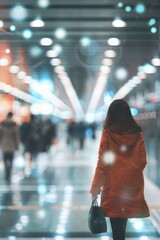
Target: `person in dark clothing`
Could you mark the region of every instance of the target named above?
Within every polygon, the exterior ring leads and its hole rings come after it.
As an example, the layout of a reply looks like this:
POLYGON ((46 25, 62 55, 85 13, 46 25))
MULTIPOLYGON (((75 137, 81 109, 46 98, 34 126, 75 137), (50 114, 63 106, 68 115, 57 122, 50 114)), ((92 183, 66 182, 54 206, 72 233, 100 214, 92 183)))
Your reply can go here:
POLYGON ((44 120, 41 132, 41 152, 47 152, 50 148, 52 144, 53 140, 54 142, 57 136, 57 132, 56 125, 52 123, 53 122, 49 119, 45 119, 47 120, 44 120))
POLYGON ((81 122, 77 123, 77 139, 79 142, 79 146, 80 150, 84 149, 85 139, 86 130, 86 126, 84 122, 83 121, 79 121, 81 122))
POLYGON ((0 146, 3 154, 3 158, 5 170, 5 177, 6 181, 10 182, 11 178, 12 169, 14 156, 15 151, 18 150, 20 142, 19 128, 17 124, 12 120, 13 114, 12 112, 9 112, 7 115, 6 119, 1 123, 0 130, 0 146))
POLYGON ((26 160, 26 167, 25 171, 26 175, 29 175, 31 171, 31 168, 32 162, 40 151, 41 130, 41 128, 37 118, 35 115, 31 114, 31 118, 29 122, 22 123, 21 127, 20 128, 21 140, 24 147, 24 153, 26 160))

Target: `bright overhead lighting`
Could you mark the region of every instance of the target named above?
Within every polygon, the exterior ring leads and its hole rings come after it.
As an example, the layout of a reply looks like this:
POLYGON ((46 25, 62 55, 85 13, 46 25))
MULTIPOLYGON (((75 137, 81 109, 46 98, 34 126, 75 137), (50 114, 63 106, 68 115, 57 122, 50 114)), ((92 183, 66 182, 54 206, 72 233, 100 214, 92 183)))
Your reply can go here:
POLYGON ((107 42, 108 42, 108 45, 113 46, 119 46, 121 42, 120 41, 118 38, 109 38, 107 42))
POLYGON ((38 0, 38 6, 42 8, 47 8, 49 5, 49 0, 38 0))
POLYGON ((126 69, 121 67, 122 68, 118 68, 115 73, 116 78, 120 80, 125 80, 127 78, 128 74, 127 70, 126 69))
POLYGON ((43 51, 41 47, 37 46, 32 46, 29 48, 29 52, 32 57, 39 57, 41 55, 43 51))
POLYGON ((141 13, 140 14, 145 12, 145 6, 142 4, 137 4, 135 8, 135 10, 137 13, 141 13))
POLYGON ((110 67, 106 66, 103 66, 103 64, 100 68, 100 72, 106 73, 110 73, 110 67))
POLYGON ((122 2, 118 2, 117 6, 120 8, 124 7, 123 6, 123 3, 122 2))
POLYGON ((15 31, 16 29, 15 25, 11 25, 10 27, 10 31, 15 31))
POLYGON ((40 40, 40 44, 43 46, 49 46, 53 44, 53 40, 50 38, 43 38, 40 40))
POLYGON ((7 48, 5 51, 8 55, 11 51, 10 50, 10 49, 7 48))
POLYGON ((160 58, 153 58, 151 61, 151 63, 155 66, 160 66, 160 58))
POLYGON ((148 23, 150 26, 154 25, 156 22, 157 21, 153 18, 151 18, 148 23))
POLYGON ((80 39, 80 42, 83 47, 86 47, 90 45, 91 41, 92 40, 88 37, 84 37, 80 39))
POLYGON ((4 23, 1 19, 0 21, 0 27, 1 29, 4 25, 4 23))
POLYGON ((25 39, 30 39, 32 36, 32 31, 28 29, 24 29, 26 30, 23 30, 22 34, 25 39))
POLYGON ((53 50, 49 50, 46 52, 46 56, 52 58, 57 57, 58 53, 57 55, 57 51, 53 50))
POLYGON ((41 19, 38 18, 30 22, 30 26, 33 27, 44 27, 45 26, 45 22, 41 19))
POLYGON ((156 33, 157 32, 157 28, 156 27, 152 27, 151 30, 152 33, 156 33))
POLYGON ((24 79, 26 77, 26 73, 24 71, 20 71, 17 73, 17 77, 20 79, 24 79))
POLYGON ((65 29, 63 28, 60 28, 56 29, 54 33, 56 38, 59 39, 64 39, 65 38, 67 34, 65 29))
POLYGON ((55 44, 52 49, 56 51, 58 55, 59 54, 62 52, 62 46, 58 44, 55 44))
POLYGON ((106 50, 104 54, 106 57, 113 58, 117 56, 117 53, 113 50, 106 50))
POLYGON ((107 66, 111 66, 113 64, 113 60, 109 58, 106 58, 102 60, 103 65, 107 66))
POLYGON ((147 74, 152 74, 156 73, 156 70, 155 66, 154 66, 150 64, 145 64, 143 67, 143 72, 147 74))
POLYGON ((126 27, 126 22, 120 19, 116 19, 112 22, 112 26, 115 27, 120 27, 118 28, 126 27))
POLYGON ((63 72, 65 72, 65 68, 62 66, 56 66, 54 69, 55 72, 59 74, 63 72))
POLYGON ((139 71, 137 74, 137 76, 141 79, 145 79, 146 78, 146 74, 143 72, 139 71))
POLYGON ((18 73, 19 69, 19 67, 15 65, 11 65, 13 66, 10 66, 9 71, 10 73, 14 74, 18 73))
POLYGON ((9 64, 9 60, 5 58, 1 58, 0 61, 0 66, 7 66, 9 64))
POLYGON ((132 8, 130 6, 126 6, 125 9, 126 12, 131 12, 132 8))
POLYGON ((57 66, 61 64, 61 60, 58 58, 53 58, 52 60, 51 58, 50 64, 53 66, 57 66))
POLYGON ((27 17, 28 13, 26 8, 24 6, 20 5, 15 5, 10 11, 10 17, 15 20, 19 21, 23 20, 27 17))

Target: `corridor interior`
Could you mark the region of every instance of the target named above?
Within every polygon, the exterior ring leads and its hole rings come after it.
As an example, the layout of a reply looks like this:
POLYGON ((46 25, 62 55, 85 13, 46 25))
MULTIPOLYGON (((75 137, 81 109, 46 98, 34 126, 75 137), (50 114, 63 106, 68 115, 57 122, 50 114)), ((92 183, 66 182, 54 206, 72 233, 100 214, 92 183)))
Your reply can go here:
MULTIPOLYGON (((89 240, 95 238, 106 240, 112 239, 111 234, 110 226, 108 221, 108 230, 106 234, 97 235, 93 235, 89 232, 87 220, 89 210, 91 203, 91 197, 89 191, 97 159, 97 153, 101 130, 97 130, 96 139, 86 138, 84 149, 79 150, 76 142, 74 146, 67 145, 63 128, 63 134, 60 134, 57 143, 53 145, 48 153, 40 153, 32 165, 32 169, 30 174, 24 176, 24 170, 25 160, 21 153, 16 153, 12 174, 11 184, 7 184, 4 179, 4 169, 3 162, 0 160, 0 239, 6 239, 10 240, 21 239, 53 239, 57 240, 70 239, 83 239, 87 238, 89 240)), ((151 217, 144 219, 129 219, 127 227, 127 239, 136 239, 145 240, 160 239, 160 214, 160 206, 159 202, 160 196, 160 189, 145 175, 145 191, 146 199, 151 211, 151 217)))

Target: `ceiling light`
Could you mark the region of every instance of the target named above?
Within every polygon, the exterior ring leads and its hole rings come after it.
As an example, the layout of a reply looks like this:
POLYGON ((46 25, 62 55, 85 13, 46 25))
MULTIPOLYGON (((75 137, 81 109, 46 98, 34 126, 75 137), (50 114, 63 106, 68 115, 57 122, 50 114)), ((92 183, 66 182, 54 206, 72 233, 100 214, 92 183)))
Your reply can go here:
POLYGON ((137 75, 140 79, 145 79, 146 78, 146 74, 143 72, 138 72, 137 75))
POLYGON ((43 46, 49 46, 53 44, 53 40, 50 38, 43 38, 40 40, 40 44, 43 46))
POLYGON ((52 58, 57 57, 58 54, 57 53, 55 50, 49 50, 46 52, 46 56, 52 58))
POLYGON ((120 40, 117 38, 109 38, 107 42, 108 42, 108 45, 113 46, 119 46, 120 44, 120 40))
POLYGON ((28 29, 25 29, 22 33, 23 37, 26 39, 30 39, 32 36, 32 31, 28 29))
POLYGON ((157 32, 157 28, 156 27, 152 27, 151 30, 152 33, 156 33, 157 32))
POLYGON ((1 29, 4 25, 4 23, 1 19, 0 21, 0 27, 1 29))
POLYGON ((92 40, 88 37, 84 37, 82 38, 81 38, 80 42, 83 47, 86 47, 90 45, 91 41, 92 40))
POLYGON ((106 73, 110 73, 110 68, 107 66, 101 66, 100 69, 101 72, 106 73))
POLYGON ((116 57, 117 54, 116 53, 114 50, 106 50, 104 54, 105 54, 106 58, 107 57, 113 58, 116 57))
POLYGON ((51 59, 50 64, 53 66, 57 66, 61 64, 61 60, 58 58, 53 58, 55 59, 51 59))
POLYGON ((152 74, 156 73, 156 70, 155 66, 154 66, 150 64, 145 64, 143 67, 143 72, 147 74, 152 74))
POLYGON ((25 7, 21 5, 17 5, 13 7, 12 8, 10 11, 10 17, 15 20, 19 21, 23 20, 27 17, 28 13, 25 7))
POLYGON ((59 28, 55 30, 57 31, 54 32, 56 38, 59 39, 64 39, 65 38, 67 34, 65 29, 63 28, 59 28))
POLYGON ((126 6, 125 9, 126 12, 131 12, 132 8, 130 6, 126 6))
POLYGON ((106 59, 103 59, 102 63, 104 64, 102 65, 111 66, 113 64, 113 60, 109 58, 105 58, 106 59))
POLYGON ((5 51, 8 55, 10 53, 10 49, 6 49, 5 51))
POLYGON ((62 46, 58 44, 55 44, 53 47, 53 51, 54 50, 58 53, 56 54, 60 54, 62 51, 62 46))
POLYGON ((30 22, 30 26, 33 27, 44 27, 45 25, 45 23, 42 19, 38 18, 30 22))
POLYGON ((13 66, 10 66, 9 71, 10 73, 15 74, 19 71, 19 67, 15 65, 11 65, 13 66))
POLYGON ((30 46, 29 52, 32 57, 39 57, 42 53, 43 52, 41 47, 37 46, 32 46, 31 48, 30 46))
POLYGON ((20 79, 24 79, 26 77, 26 73, 23 71, 21 71, 17 73, 17 77, 20 79))
POLYGON ((120 8, 124 7, 123 6, 123 3, 121 2, 120 2, 116 5, 120 8))
POLYGON ((148 24, 151 26, 155 24, 156 22, 157 21, 153 18, 149 20, 148 24))
POLYGON ((118 68, 115 73, 116 78, 120 80, 125 80, 127 78, 128 74, 127 70, 124 68, 118 68))
POLYGON ((153 58, 151 61, 151 63, 155 66, 160 66, 160 58, 153 58))
POLYGON ((42 8, 47 8, 49 5, 49 0, 38 0, 38 6, 42 8))
POLYGON ((5 58, 1 58, 0 61, 0 66, 7 66, 9 64, 9 60, 5 58))
POLYGON ((119 28, 123 27, 126 27, 126 22, 120 19, 116 19, 112 22, 112 26, 115 27, 121 27, 119 28))
POLYGON ((16 29, 15 25, 11 25, 10 27, 10 31, 15 31, 16 29))
POLYGON ((59 74, 65 71, 65 68, 62 66, 56 66, 54 69, 55 72, 59 74))
POLYGON ((141 13, 140 14, 145 12, 145 6, 142 4, 137 4, 135 8, 135 10, 137 13, 141 13))

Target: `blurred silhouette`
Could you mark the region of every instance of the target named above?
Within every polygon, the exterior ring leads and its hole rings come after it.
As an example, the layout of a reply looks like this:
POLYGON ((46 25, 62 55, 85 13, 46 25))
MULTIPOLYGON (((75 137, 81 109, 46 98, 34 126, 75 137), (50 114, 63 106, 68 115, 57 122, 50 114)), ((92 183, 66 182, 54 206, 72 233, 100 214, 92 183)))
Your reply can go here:
POLYGON ((31 114, 31 118, 29 122, 23 122, 20 128, 21 140, 24 147, 24 153, 26 161, 25 173, 26 175, 30 175, 31 171, 32 163, 34 159, 35 161, 38 154, 40 151, 41 132, 41 128, 40 123, 38 120, 37 116, 31 114))
POLYGON ((67 130, 67 144, 70 145, 71 148, 74 152, 75 148, 76 133, 76 124, 74 120, 72 120, 72 121, 68 123, 67 130))
POLYGON ((41 152, 48 152, 52 144, 53 143, 54 143, 57 137, 57 132, 56 125, 52 123, 53 122, 49 119, 45 119, 43 122, 41 130, 41 152))
POLYGON ((0 145, 2 150, 3 156, 4 165, 5 169, 5 179, 9 182, 10 182, 14 156, 15 151, 18 150, 20 142, 19 128, 16 123, 12 120, 13 114, 12 112, 9 112, 7 115, 6 119, 1 123, 0 130, 0 145))
POLYGON ((84 149, 85 140, 86 126, 84 122, 83 121, 79 121, 81 122, 77 123, 76 128, 76 137, 79 143, 79 148, 80 150, 84 149))

